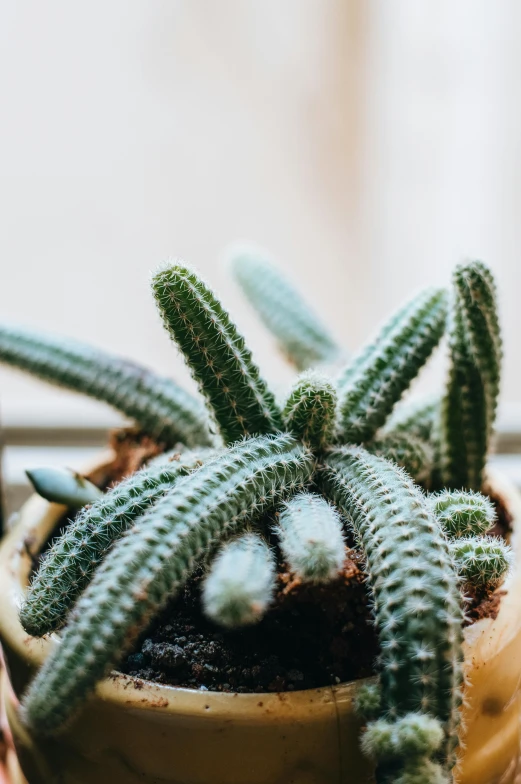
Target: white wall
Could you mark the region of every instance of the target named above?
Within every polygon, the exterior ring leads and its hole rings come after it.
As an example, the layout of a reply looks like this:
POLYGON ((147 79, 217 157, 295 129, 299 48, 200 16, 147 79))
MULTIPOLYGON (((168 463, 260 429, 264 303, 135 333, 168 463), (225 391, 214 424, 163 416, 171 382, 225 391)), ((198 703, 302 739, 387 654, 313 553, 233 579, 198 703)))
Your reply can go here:
MULTIPOLYGON (((521 373, 516 355, 518 331, 520 168, 519 56, 520 10, 514 0, 414 0, 263 0, 119 0, 72 3, 62 0, 0 0, 0 266, 0 318, 14 319, 88 339, 185 379, 181 362, 162 333, 148 289, 148 272, 163 259, 178 254, 195 263, 220 291, 249 338, 262 365, 273 378, 288 378, 282 364, 272 360, 268 341, 217 264, 226 243, 241 237, 266 245, 285 262, 346 342, 355 347, 375 322, 418 286, 447 279, 449 267, 462 257, 475 254, 491 262, 500 276, 509 361, 504 399, 521 399, 521 373)), ((104 410, 0 370, 0 399, 7 420, 99 418, 104 410)))

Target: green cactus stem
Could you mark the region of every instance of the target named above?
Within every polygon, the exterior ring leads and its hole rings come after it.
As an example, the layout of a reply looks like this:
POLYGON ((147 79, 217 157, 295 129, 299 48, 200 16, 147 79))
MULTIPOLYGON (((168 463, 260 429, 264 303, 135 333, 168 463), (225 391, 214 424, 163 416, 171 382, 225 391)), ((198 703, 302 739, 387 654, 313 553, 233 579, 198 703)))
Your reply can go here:
POLYGON ((105 402, 137 423, 142 430, 157 440, 170 445, 180 441, 190 446, 211 444, 207 426, 207 418, 204 408, 198 401, 169 379, 161 377, 138 365, 72 340, 6 325, 0 325, 0 361, 30 373, 45 381, 105 402))
POLYGON ((494 526, 497 517, 494 506, 490 499, 479 493, 468 491, 450 491, 446 490, 427 496, 428 503, 447 535, 451 538, 477 536, 487 533, 494 526))
POLYGON ((28 590, 20 615, 21 624, 29 634, 38 637, 48 634, 60 627, 77 597, 89 582, 96 567, 100 564, 115 541, 121 537, 137 518, 169 491, 180 477, 189 473, 215 454, 215 450, 207 449, 182 454, 176 461, 148 466, 135 473, 117 485, 90 507, 83 510, 69 525, 44 556, 28 590))
POLYGON ((103 495, 102 491, 87 479, 76 472, 68 469, 42 467, 25 471, 27 476, 37 493, 43 498, 51 502, 65 505, 71 510, 77 510, 94 503, 103 495))
MULTIPOLYGON (((358 447, 344 447, 327 453, 321 475, 321 485, 325 494, 350 521, 366 559, 366 567, 374 601, 374 613, 380 641, 380 674, 382 719, 395 720, 411 712, 427 713, 438 718, 443 724, 446 737, 443 754, 448 758, 457 742, 457 730, 461 700, 462 656, 462 606, 451 554, 445 536, 420 491, 402 469, 358 447)), ((379 780, 385 781, 386 767, 382 760, 379 780)))
POLYGON ((275 337, 284 355, 301 371, 318 364, 335 362, 342 353, 329 331, 302 298, 299 293, 275 265, 264 257, 257 251, 243 248, 232 251, 230 255, 231 269, 235 278, 265 325, 275 337))
POLYGON ((276 567, 274 555, 263 538, 256 533, 247 532, 226 543, 211 565, 209 573, 205 579, 202 596, 204 610, 207 616, 219 625, 231 628, 254 624, 260 620, 273 600, 276 584, 276 567))
POLYGON ((407 758, 413 756, 432 756, 441 746, 444 739, 443 727, 437 719, 424 713, 409 713, 394 721, 380 719, 372 722, 368 727, 362 738, 362 750, 366 755, 375 759, 380 759, 398 757, 407 758))
POLYGON ((397 407, 387 421, 383 430, 384 433, 405 433, 430 442, 441 411, 441 400, 437 397, 430 396, 426 398, 408 400, 397 407))
POLYGON ((307 371, 300 376, 295 383, 285 404, 283 412, 283 418, 287 429, 313 448, 321 449, 331 442, 335 424, 337 395, 333 384, 325 377, 314 371, 307 371))
POLYGON ((513 561, 513 555, 510 547, 503 541, 495 537, 467 537, 453 540, 450 546, 455 559, 458 572, 463 580, 473 586, 489 590, 497 588, 504 579, 513 561))
POLYGON ((226 443, 232 443, 245 435, 273 433, 282 429, 282 419, 273 395, 268 389, 252 359, 251 354, 223 307, 211 291, 192 270, 180 263, 173 263, 162 267, 154 276, 152 283, 154 293, 165 327, 184 355, 189 366, 212 410, 221 435, 226 443))
POLYGON ((199 561, 224 539, 250 521, 256 520, 310 481, 315 467, 312 455, 288 435, 278 435, 246 440, 222 453, 176 484, 173 490, 161 499, 137 521, 131 531, 113 546, 74 608, 62 636, 61 643, 46 661, 30 687, 24 701, 23 714, 25 722, 36 734, 53 734, 60 730, 103 676, 118 662, 150 620, 185 581, 199 561))
POLYGON ((377 340, 373 350, 365 361, 361 363, 346 385, 340 377, 339 384, 341 389, 339 427, 339 440, 343 442, 360 443, 370 441, 378 429, 383 426, 391 411, 438 343, 443 333, 446 313, 446 296, 444 290, 428 290, 417 297, 394 327, 377 340))
POLYGON ((446 488, 480 490, 483 482, 483 472, 494 426, 499 388, 502 354, 501 337, 497 313, 496 290, 491 271, 479 261, 456 267, 453 277, 453 289, 449 320, 449 341, 451 360, 445 397, 443 401, 440 433, 443 484, 446 488))
POLYGON ((279 522, 276 530, 278 535, 281 550, 290 570, 302 581, 318 583, 331 581, 338 577, 345 560, 345 543, 341 520, 337 511, 322 497, 305 491, 293 497, 285 505, 279 517, 279 522))
POLYGON ((428 483, 433 463, 433 451, 431 445, 426 441, 414 435, 399 430, 395 431, 383 432, 381 436, 374 439, 365 446, 371 453, 385 458, 404 468, 417 484, 423 484, 428 483))

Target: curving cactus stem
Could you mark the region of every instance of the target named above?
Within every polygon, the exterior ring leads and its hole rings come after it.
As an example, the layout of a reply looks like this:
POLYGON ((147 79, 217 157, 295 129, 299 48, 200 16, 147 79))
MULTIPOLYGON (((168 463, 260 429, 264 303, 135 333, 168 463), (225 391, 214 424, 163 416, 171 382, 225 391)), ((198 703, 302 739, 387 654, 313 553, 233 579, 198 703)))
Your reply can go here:
POLYGON ((30 373, 46 381, 103 401, 135 421, 142 430, 154 438, 169 445, 180 441, 190 446, 211 444, 207 426, 207 416, 201 404, 171 380, 161 377, 138 365, 76 341, 16 327, 0 324, 0 361, 30 373))
POLYGON ((354 360, 354 371, 350 365, 339 378, 338 383, 341 392, 338 440, 343 442, 360 443, 370 441, 383 425, 398 401, 440 340, 443 333, 446 313, 446 293, 442 290, 429 290, 422 293, 407 307, 401 311, 400 317, 391 320, 392 327, 385 326, 380 337, 363 355, 363 360, 354 360))
POLYGON ((341 356, 341 351, 329 331, 303 300, 299 293, 275 265, 258 251, 246 248, 235 248, 230 253, 231 269, 237 281, 266 326, 275 336, 284 355, 300 370, 304 370, 313 365, 333 362, 341 356))
POLYGON ((166 328, 181 350, 212 410, 221 435, 226 443, 232 443, 245 435, 272 433, 282 429, 282 420, 273 396, 262 379, 243 340, 220 303, 212 292, 199 278, 196 273, 181 263, 165 264, 154 276, 152 282, 155 297, 166 328))
POLYGON ((495 284, 490 270, 479 261, 456 267, 453 278, 453 290, 449 324, 449 341, 451 360, 446 393, 443 401, 440 434, 443 483, 447 488, 480 490, 483 482, 483 472, 494 426, 499 388, 502 354, 501 334, 498 321, 495 284))
POLYGON ((207 616, 220 625, 227 627, 237 627, 256 623, 260 620, 273 600, 276 586, 276 572, 274 555, 262 537, 252 532, 247 532, 225 544, 213 562, 204 584, 202 597, 204 610, 207 616))
POLYGON ((283 417, 286 428, 313 448, 320 449, 331 442, 335 424, 337 395, 334 387, 330 380, 314 371, 307 371, 297 379, 284 406, 283 417))
POLYGON ((67 721, 101 678, 117 663, 149 621, 186 580, 198 562, 231 533, 265 514, 283 499, 302 488, 311 478, 314 466, 313 456, 289 435, 265 436, 245 441, 222 453, 182 480, 137 521, 131 531, 113 546, 71 613, 60 644, 46 661, 28 690, 23 707, 24 720, 36 734, 55 734, 67 721))
POLYGON ((45 499, 51 502, 65 505, 72 510, 77 510, 86 505, 95 503, 104 494, 93 483, 76 472, 66 469, 42 467, 34 469, 27 470, 26 474, 37 493, 45 499))
POLYGON ((298 494, 286 503, 279 517, 279 523, 276 529, 282 552, 290 570, 300 579, 305 582, 327 582, 338 577, 345 560, 345 544, 341 520, 336 510, 320 496, 308 492, 298 494))

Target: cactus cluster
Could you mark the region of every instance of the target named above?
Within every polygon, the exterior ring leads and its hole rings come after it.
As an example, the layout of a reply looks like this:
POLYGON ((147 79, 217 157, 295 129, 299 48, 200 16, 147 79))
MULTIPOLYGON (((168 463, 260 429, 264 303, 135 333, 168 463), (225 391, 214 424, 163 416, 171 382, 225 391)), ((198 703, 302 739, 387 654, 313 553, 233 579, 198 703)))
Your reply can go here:
POLYGON ((337 580, 344 564, 347 531, 354 537, 364 558, 380 650, 377 682, 359 689, 358 709, 367 721, 361 746, 375 761, 377 782, 434 784, 448 781, 457 743, 462 690, 462 634, 466 585, 489 592, 503 580, 512 558, 507 544, 491 534, 496 512, 483 490, 483 472, 496 410, 501 349, 492 276, 484 264, 473 262, 456 269, 450 295, 444 289, 424 291, 393 315, 373 340, 331 377, 325 369, 347 356, 272 263, 243 250, 231 261, 234 275, 300 373, 282 402, 270 391, 236 327, 213 292, 194 270, 179 261, 163 265, 152 279, 152 289, 166 329, 183 354, 204 397, 213 423, 211 436, 198 406, 170 383, 115 362, 84 349, 0 327, 0 358, 43 377, 102 398, 134 417, 141 427, 170 447, 179 440, 190 449, 167 452, 102 495, 85 496, 85 485, 76 477, 55 473, 33 476, 40 492, 73 508, 84 506, 42 559, 20 612, 24 628, 37 637, 57 630, 62 640, 38 673, 24 698, 23 715, 31 730, 44 735, 59 732, 102 677, 115 667, 150 621, 202 563, 207 571, 202 591, 203 606, 209 618, 228 628, 254 623, 268 610, 275 594, 278 563, 283 562, 301 582, 322 583, 337 580), (448 323, 451 363, 446 393, 430 400, 398 402, 442 337, 448 323))

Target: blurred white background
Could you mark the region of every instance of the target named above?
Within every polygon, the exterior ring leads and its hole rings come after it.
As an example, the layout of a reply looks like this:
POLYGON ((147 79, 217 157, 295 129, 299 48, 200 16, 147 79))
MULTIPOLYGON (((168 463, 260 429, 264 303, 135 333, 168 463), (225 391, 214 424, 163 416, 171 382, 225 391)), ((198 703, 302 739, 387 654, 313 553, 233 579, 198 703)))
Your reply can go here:
MULTIPOLYGON (((195 264, 216 287, 246 333, 267 376, 284 379, 289 371, 272 358, 270 342, 219 264, 224 246, 240 237, 263 245, 282 261, 349 347, 356 348, 380 319, 422 284, 447 282, 451 266, 466 257, 482 257, 496 270, 502 299, 506 354, 503 403, 521 402, 521 351, 517 339, 520 325, 521 145, 520 77, 521 4, 513 0, 218 0, 96 0, 77 4, 64 0, 0 0, 0 256, 1 262, 0 317, 74 335, 186 379, 182 363, 160 327, 148 286, 149 271, 165 258, 180 255, 195 264)), ((0 369, 0 395, 7 424, 109 422, 116 418, 99 406, 0 369)))

